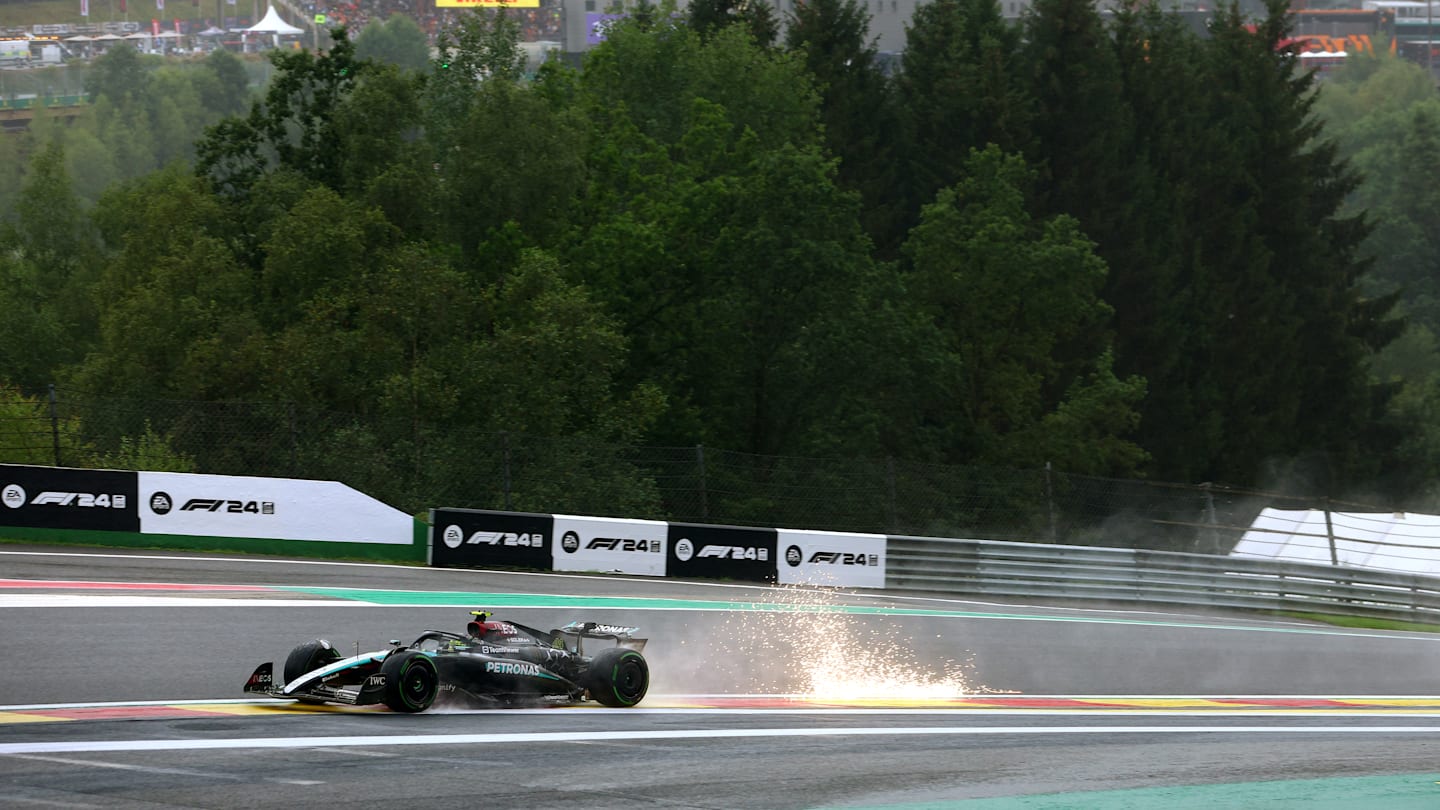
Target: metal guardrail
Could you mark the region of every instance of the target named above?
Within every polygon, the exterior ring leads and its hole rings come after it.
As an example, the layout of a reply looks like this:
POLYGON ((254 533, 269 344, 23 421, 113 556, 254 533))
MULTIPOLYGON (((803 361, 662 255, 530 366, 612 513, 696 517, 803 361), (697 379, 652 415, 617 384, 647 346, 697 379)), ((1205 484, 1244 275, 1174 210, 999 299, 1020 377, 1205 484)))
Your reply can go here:
POLYGON ((1318 565, 1158 551, 976 540, 891 536, 887 545, 887 589, 959 595, 1014 596, 1113 603, 1180 605, 1184 606, 1315 613, 1440 623, 1440 577, 1318 565))

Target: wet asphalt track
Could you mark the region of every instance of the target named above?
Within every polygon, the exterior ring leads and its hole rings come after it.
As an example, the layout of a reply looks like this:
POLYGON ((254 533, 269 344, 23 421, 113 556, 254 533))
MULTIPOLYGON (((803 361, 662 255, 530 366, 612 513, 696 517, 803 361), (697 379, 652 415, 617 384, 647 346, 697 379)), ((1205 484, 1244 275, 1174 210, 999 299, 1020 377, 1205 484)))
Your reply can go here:
MULTIPOLYGON (((338 802, 449 804, 486 807, 755 808, 904 805, 1049 792, 1440 771, 1440 719, 1430 714, 1245 714, 1201 716, 1157 713, 989 714, 974 711, 804 712, 558 709, 538 712, 280 714, 144 720, 0 723, 0 807, 291 808, 338 802)), ((1434 695, 1440 639, 1410 634, 1348 633, 1233 617, 1076 611, 1014 606, 924 603, 972 615, 944 617, 854 617, 842 629, 856 639, 897 639, 919 668, 965 669, 971 683, 1024 694, 1185 695, 1434 695)), ((239 685, 257 662, 281 658, 293 643, 317 635, 366 646, 463 621, 463 609, 424 607, 278 607, 262 594, 249 603, 219 607, 0 607, 0 705, 239 698, 239 685)), ((237 562, 149 552, 120 555, 43 557, 0 552, 0 578, 327 586, 407 590, 648 596, 729 601, 773 598, 772 591, 643 580, 528 576, 517 574, 237 562)), ((789 687, 782 658, 791 643, 820 643, 725 613, 576 611, 532 608, 503 611, 504 616, 538 624, 580 618, 641 624, 650 638, 656 704, 679 705, 666 695, 771 690, 789 687)))

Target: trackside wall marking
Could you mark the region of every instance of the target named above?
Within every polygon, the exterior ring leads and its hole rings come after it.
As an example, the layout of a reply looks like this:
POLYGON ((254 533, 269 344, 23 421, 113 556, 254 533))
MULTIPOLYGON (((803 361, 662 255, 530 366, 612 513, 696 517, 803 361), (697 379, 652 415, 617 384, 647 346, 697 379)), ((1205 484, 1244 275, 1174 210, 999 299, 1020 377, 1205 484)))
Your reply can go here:
POLYGON ((1436 734, 1434 726, 1385 726, 1363 727, 1329 726, 1290 727, 1246 726, 1080 726, 1052 728, 1020 727, 963 727, 716 729, 590 732, 550 732, 479 734, 303 737, 108 741, 60 741, 0 744, 0 755, 133 751, 336 748, 364 747, 466 745, 509 745, 535 743, 686 740, 800 737, 864 737, 1143 734, 1402 734, 1436 734))

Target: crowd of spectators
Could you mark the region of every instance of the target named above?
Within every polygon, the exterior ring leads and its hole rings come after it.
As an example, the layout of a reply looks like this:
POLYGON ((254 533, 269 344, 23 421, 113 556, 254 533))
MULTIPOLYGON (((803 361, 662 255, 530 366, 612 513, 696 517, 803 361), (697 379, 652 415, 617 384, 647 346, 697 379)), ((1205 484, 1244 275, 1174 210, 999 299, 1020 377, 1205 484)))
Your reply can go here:
MULTIPOLYGON (((373 20, 383 21, 394 15, 402 15, 413 19, 428 36, 433 46, 441 31, 455 24, 457 15, 470 9, 437 8, 433 0, 308 0, 298 5, 310 15, 325 14, 327 25, 345 25, 354 36, 373 20)), ((474 10, 482 14, 503 12, 518 18, 521 25, 522 41, 560 40, 562 31, 562 14, 559 0, 540 0, 540 8, 510 8, 501 9, 479 8, 474 10)))

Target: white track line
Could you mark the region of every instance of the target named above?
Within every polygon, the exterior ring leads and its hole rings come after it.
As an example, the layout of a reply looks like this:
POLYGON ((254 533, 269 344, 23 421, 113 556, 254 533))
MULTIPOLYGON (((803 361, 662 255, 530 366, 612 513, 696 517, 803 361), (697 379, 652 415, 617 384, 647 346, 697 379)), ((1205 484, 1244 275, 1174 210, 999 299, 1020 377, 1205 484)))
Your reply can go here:
POLYGON ((1026 727, 1002 727, 982 728, 966 727, 727 729, 714 729, 476 734, 307 737, 107 741, 64 741, 0 744, 0 756, 57 753, 135 752, 190 750, 278 749, 463 745, 498 745, 640 741, 664 741, 806 737, 1005 736, 1010 735, 1176 734, 1437 734, 1435 726, 1385 726, 1363 727, 1337 726, 1286 727, 1262 726, 1081 726, 1048 728, 1026 727))
MULTIPOLYGON (((1331 711, 1363 711, 1369 716, 1401 716, 1432 710, 1399 706, 1379 709, 1364 706, 1272 709, 1264 707, 1264 701, 1289 700, 1345 701, 1383 705, 1390 701, 1431 701, 1440 705, 1440 697, 1416 695, 1128 695, 980 694, 957 696, 957 700, 982 702, 1012 698, 1023 700, 1061 700, 1109 702, 1176 700, 1219 701, 1255 701, 1258 705, 1227 708, 1198 708, 1168 707, 1162 709, 1085 707, 1076 710, 1088 714, 1164 714, 1168 716, 1219 716, 1231 714, 1262 714, 1266 716, 1308 716, 1331 711)), ((681 714, 826 714, 847 713, 968 715, 982 712, 1035 715, 1073 711, 1059 708, 995 707, 971 708, 963 704, 939 706, 879 706, 847 705, 804 694, 755 693, 751 694, 651 694, 648 702, 686 702, 716 700, 792 700, 802 703, 826 703, 821 706, 802 705, 793 707, 655 706, 609 709, 596 706, 578 707, 582 711, 626 714, 664 713, 681 714)), ((285 707, 294 705, 292 701, 268 698, 218 698, 200 699, 108 701, 0 705, 0 712, 59 711, 140 707, 172 707, 234 705, 285 707)), ((441 709, 446 712, 495 715, 536 714, 553 715, 564 707, 481 709, 441 709)), ((376 716, 391 716, 381 711, 376 716)))

